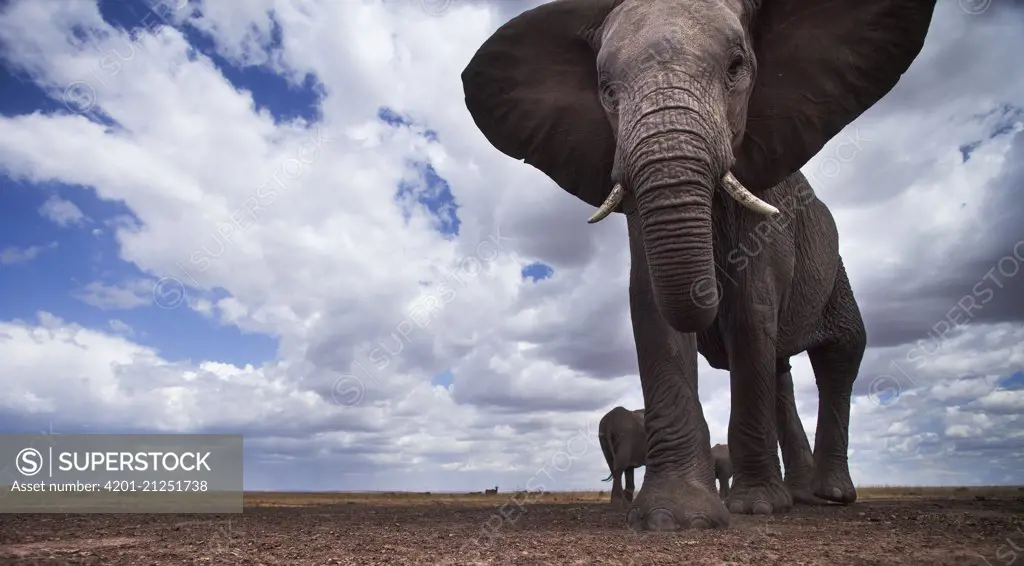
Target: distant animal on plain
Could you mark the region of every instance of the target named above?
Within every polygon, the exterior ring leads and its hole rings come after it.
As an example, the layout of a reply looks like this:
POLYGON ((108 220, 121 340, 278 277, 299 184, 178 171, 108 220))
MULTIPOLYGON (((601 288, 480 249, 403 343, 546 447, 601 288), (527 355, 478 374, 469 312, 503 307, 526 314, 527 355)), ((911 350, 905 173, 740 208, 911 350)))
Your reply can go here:
POLYGON ((610 472, 609 476, 602 481, 613 480, 610 502, 614 505, 623 505, 632 501, 634 490, 634 470, 638 467, 644 466, 646 461, 647 445, 644 424, 644 409, 630 411, 618 405, 610 410, 599 422, 599 442, 610 472), (625 474, 625 489, 623 489, 622 478, 625 474))

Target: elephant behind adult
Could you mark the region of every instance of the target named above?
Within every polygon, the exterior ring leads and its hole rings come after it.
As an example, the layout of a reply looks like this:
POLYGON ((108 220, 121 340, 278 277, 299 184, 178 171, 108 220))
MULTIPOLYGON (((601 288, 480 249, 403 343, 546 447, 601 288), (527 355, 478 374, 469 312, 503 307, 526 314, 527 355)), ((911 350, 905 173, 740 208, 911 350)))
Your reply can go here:
POLYGON ((728 496, 730 480, 733 474, 728 445, 726 444, 715 444, 711 449, 714 466, 714 474, 719 486, 719 495, 723 500, 728 496))
POLYGON ((635 488, 634 479, 634 470, 638 467, 644 466, 646 461, 647 443, 644 425, 644 409, 631 411, 617 405, 603 416, 599 423, 598 433, 600 445, 610 472, 609 476, 602 481, 612 480, 611 503, 615 505, 621 505, 632 501, 635 488), (622 479, 625 475, 625 489, 623 489, 622 479))
POLYGON ((777 382, 773 360, 807 350, 815 371, 820 398, 815 450, 814 493, 832 501, 849 502, 855 495, 846 462, 850 395, 864 346, 863 326, 839 256, 835 222, 798 170, 836 134, 888 92, 921 51, 936 0, 722 0, 556 0, 525 12, 502 26, 479 49, 462 74, 467 107, 480 130, 497 149, 540 169, 564 190, 599 209, 593 222, 613 211, 626 213, 631 256, 630 305, 645 404, 648 453, 644 484, 627 517, 632 526, 658 530, 728 525, 729 512, 768 514, 788 510, 793 498, 782 482, 775 442, 774 404, 777 382), (709 436, 696 389, 697 338, 708 363, 729 366, 732 404, 728 438, 735 474, 726 509, 715 492, 709 436), (765 220, 781 206, 798 211, 785 222, 765 220))
MULTIPOLYGON (((828 502, 811 494, 811 484, 814 474, 813 456, 804 430, 796 409, 794 390, 789 359, 780 359, 775 362, 778 381, 776 405, 776 429, 785 464, 785 483, 793 497, 794 503, 813 505, 822 505, 828 502)), ((611 492, 611 504, 619 504, 632 501, 635 490, 634 469, 646 465, 646 443, 643 409, 630 411, 618 405, 603 416, 599 423, 599 440, 610 474, 603 481, 614 480, 611 492), (625 475, 625 488, 620 480, 625 475)), ((733 471, 728 444, 715 444, 711 449, 715 477, 719 486, 719 495, 724 500, 728 495, 733 471)))

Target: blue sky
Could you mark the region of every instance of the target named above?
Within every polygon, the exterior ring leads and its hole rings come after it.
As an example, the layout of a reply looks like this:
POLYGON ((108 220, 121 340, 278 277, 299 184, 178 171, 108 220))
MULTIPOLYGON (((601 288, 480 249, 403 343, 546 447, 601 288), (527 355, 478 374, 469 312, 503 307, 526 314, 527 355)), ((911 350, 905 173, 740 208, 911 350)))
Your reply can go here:
MULTIPOLYGON (((504 20, 539 2, 468 0, 439 15, 424 12, 417 2, 307 3, 302 9, 243 3, 116 1, 45 2, 10 1, 0 13, 0 316, 0 373, 8 392, 0 402, 0 431, 239 432, 246 437, 246 488, 460 490, 523 485, 580 434, 588 438, 607 409, 643 406, 628 306, 629 258, 622 215, 588 226, 592 207, 557 189, 542 173, 493 149, 465 111, 460 73, 479 44, 504 20)), ((893 92, 839 135, 803 168, 839 225, 843 258, 869 330, 869 346, 853 393, 850 462, 859 484, 1024 483, 1024 288, 1013 266, 1024 262, 1018 189, 1024 177, 1024 77, 1009 76, 999 61, 1012 59, 1020 43, 1015 7, 1000 5, 973 17, 952 4, 938 8, 925 51, 893 92), (969 294, 982 308, 957 313, 969 294), (964 70, 955 81, 944 70, 953 64, 964 70)), ((729 377, 700 360, 700 394, 713 442, 724 442, 730 411, 729 377)), ((551 481, 551 489, 603 489, 607 468, 595 444, 551 481)), ((813 443, 818 398, 810 363, 802 355, 793 361, 799 412, 813 443)))
MULTIPOLYGON (((0 304, 0 318, 34 319, 36 311, 43 310, 87 327, 103 327, 116 318, 132 328, 136 342, 156 348, 167 360, 218 360, 239 365, 264 363, 275 358, 277 342, 273 336, 242 332, 236 327, 218 324, 189 309, 166 309, 154 304, 143 288, 119 305, 75 298, 89 282, 97 281, 110 285, 148 275, 119 256, 118 245, 107 225, 112 222, 139 222, 123 203, 100 199, 87 187, 48 183, 24 183, 5 175, 0 178, 0 208, 7 219, 0 227, 0 240, 5 248, 40 249, 32 261, 5 262, 0 273, 0 293, 19 299, 0 304), (81 211, 81 218, 61 224, 43 214, 45 203, 55 197, 81 211)), ((257 109, 265 109, 279 122, 297 117, 317 121, 322 86, 312 74, 298 87, 289 84, 279 75, 258 67, 239 68, 215 53, 211 40, 189 27, 181 29, 192 48, 210 58, 234 87, 250 91, 257 109)), ((401 182, 396 189, 396 200, 411 196, 437 217, 438 229, 442 234, 458 236, 458 205, 446 181, 427 162, 409 161, 410 180, 401 182)), ((0 71, 0 85, 5 95, 0 101, 0 111, 4 116, 67 111, 62 100, 55 100, 15 70, 6 67, 0 71)), ((127 32, 150 26, 161 19, 144 1, 99 1, 98 5, 104 21, 127 32)), ((412 119, 382 105, 376 117, 395 129, 416 126, 412 119)), ((523 277, 535 281, 552 276, 552 269, 539 261, 523 266, 523 277)), ((269 48, 280 47, 280 28, 275 26, 269 48)), ((134 48, 120 45, 116 53, 128 60, 134 48)), ((436 142, 437 134, 427 128, 421 135, 436 142)), ((437 382, 450 384, 451 378, 440 377, 437 382)), ((214 254, 218 246, 210 244, 214 254)))
MULTIPOLYGON (((30 248, 43 241, 48 246, 36 261, 5 264, 0 272, 0 293, 20 299, 0 304, 0 318, 34 319, 36 311, 43 310, 87 327, 106 327, 113 318, 133 327, 138 342, 158 349, 169 360, 191 360, 216 359, 239 364, 259 364, 274 358, 276 341, 270 336, 241 333, 237 328, 217 324, 188 309, 160 309, 141 288, 134 299, 119 303, 130 308, 120 308, 113 304, 98 306, 76 298, 88 282, 98 281, 110 284, 145 276, 133 263, 123 261, 107 224, 126 218, 137 223, 132 211, 119 202, 99 199, 88 187, 62 185, 58 183, 24 183, 5 175, 0 178, 0 209, 9 220, 0 225, 0 241, 4 247, 30 248), (54 197, 73 204, 82 214, 81 220, 69 226, 62 226, 41 213, 44 203, 54 197)), ((200 34, 185 29, 187 39, 192 47, 210 57, 235 86, 250 90, 258 108, 264 108, 281 121, 296 116, 315 120, 318 96, 313 78, 301 89, 292 88, 274 74, 257 68, 238 69, 210 50, 211 42, 200 34)), ((0 101, 0 114, 11 116, 41 112, 66 112, 64 101, 51 97, 19 72, 6 67, 0 71, 0 86, 5 94, 0 101)), ((130 31, 162 21, 146 2, 101 1, 97 4, 104 20, 114 27, 130 31)), ((123 44, 117 53, 128 60, 134 48, 123 44)))

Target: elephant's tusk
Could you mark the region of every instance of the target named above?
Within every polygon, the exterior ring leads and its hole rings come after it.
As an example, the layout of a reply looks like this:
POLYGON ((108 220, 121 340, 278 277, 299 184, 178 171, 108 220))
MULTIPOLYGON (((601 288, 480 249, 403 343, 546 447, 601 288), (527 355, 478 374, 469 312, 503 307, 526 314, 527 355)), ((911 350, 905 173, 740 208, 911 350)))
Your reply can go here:
POLYGON ((733 174, 729 170, 723 179, 723 185, 727 193, 741 205, 755 212, 769 216, 772 216, 779 213, 778 209, 757 197, 747 189, 735 178, 733 174))
POLYGON ((595 213, 586 221, 591 224, 601 221, 611 213, 621 202, 624 194, 624 191, 620 183, 616 183, 607 198, 595 213))

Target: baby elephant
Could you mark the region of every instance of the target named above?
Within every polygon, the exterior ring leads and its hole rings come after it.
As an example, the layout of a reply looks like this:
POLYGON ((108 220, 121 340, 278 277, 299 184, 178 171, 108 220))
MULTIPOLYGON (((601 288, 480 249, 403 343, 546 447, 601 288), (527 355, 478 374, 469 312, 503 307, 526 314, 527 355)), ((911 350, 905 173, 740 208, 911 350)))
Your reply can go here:
POLYGON ((647 444, 644 426, 644 409, 630 411, 619 405, 609 411, 600 421, 598 433, 601 448, 611 473, 604 481, 613 480, 611 495, 611 504, 624 505, 632 501, 635 489, 634 480, 634 469, 645 465, 647 449, 647 444), (623 489, 621 477, 625 472, 625 492, 623 489))
POLYGON ((714 471, 715 477, 719 483, 719 493, 721 498, 724 499, 728 496, 729 488, 729 483, 732 476, 732 466, 728 446, 727 444, 716 444, 711 448, 714 465, 714 471))

